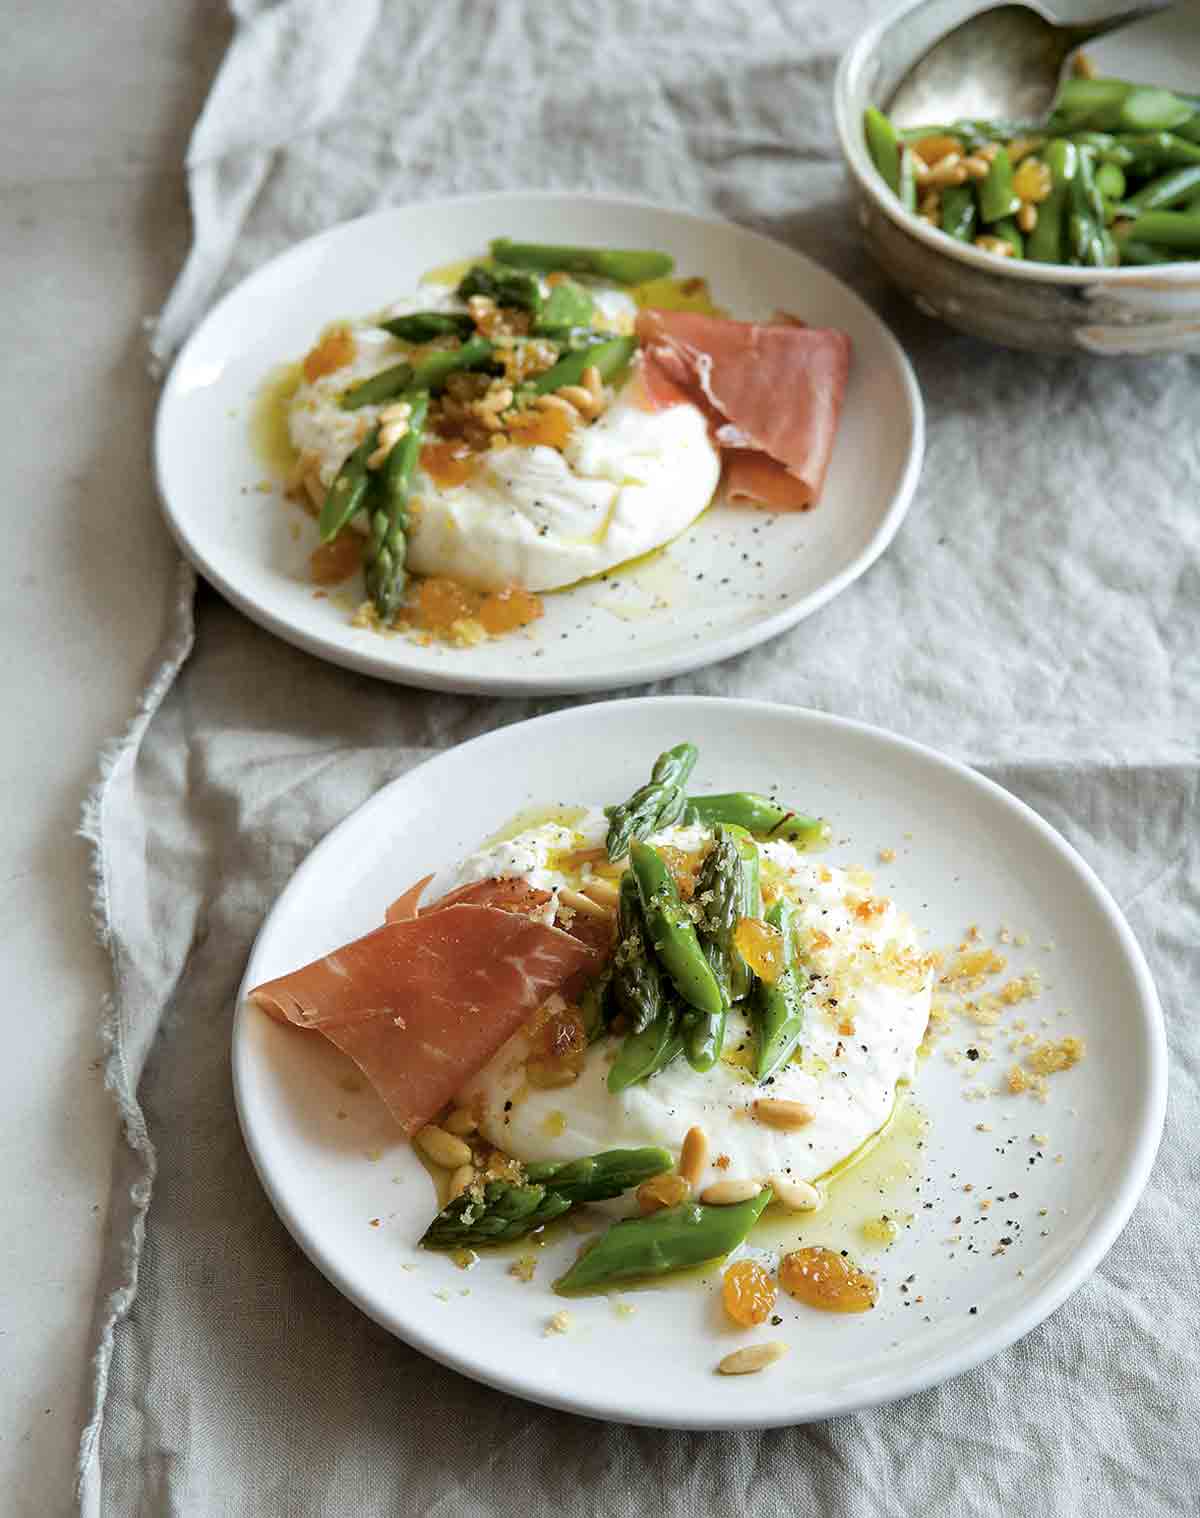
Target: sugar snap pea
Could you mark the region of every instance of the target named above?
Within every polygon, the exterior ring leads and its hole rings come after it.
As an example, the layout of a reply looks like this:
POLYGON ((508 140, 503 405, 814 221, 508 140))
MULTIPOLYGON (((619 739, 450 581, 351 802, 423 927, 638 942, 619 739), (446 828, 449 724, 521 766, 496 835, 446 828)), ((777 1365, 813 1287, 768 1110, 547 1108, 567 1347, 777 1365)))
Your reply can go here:
POLYGON ((1175 211, 1163 210, 1147 212, 1139 216, 1128 230, 1128 238, 1136 242, 1184 252, 1200 253, 1200 215, 1175 211))
POLYGON ((1106 202, 1120 202, 1125 195, 1127 186, 1126 176, 1120 166, 1112 162, 1100 161, 1097 165, 1095 175, 1096 185, 1106 202))
POLYGON ((353 518, 365 503, 370 482, 367 461, 378 445, 380 429, 376 426, 368 431, 362 441, 345 459, 327 492, 320 513, 318 527, 322 543, 330 542, 353 518))
POLYGON ((684 1001, 701 1013, 716 1017, 727 1010, 727 999, 699 943, 692 919, 682 902, 675 881, 660 854, 648 844, 634 842, 630 851, 631 868, 638 885, 647 940, 669 978, 684 1001))
POLYGON ((652 1022, 639 1032, 626 1033, 607 1077, 608 1091, 615 1095, 633 1085, 640 1083, 668 1065, 682 1052, 681 1020, 684 1008, 669 990, 664 996, 658 1012, 652 1022))
POLYGON ((985 223, 994 223, 1015 214, 1021 203, 1013 188, 1014 170, 1007 150, 1001 146, 994 155, 986 177, 980 183, 978 189, 980 216, 985 223))
POLYGON ((1038 220, 1028 239, 1026 253, 1030 260, 1049 263, 1061 263, 1065 249, 1065 232, 1071 197, 1071 188, 1078 169, 1080 148, 1074 143, 1063 139, 1055 139, 1048 144, 1042 156, 1052 176, 1050 195, 1038 206, 1038 220))
POLYGON ((901 142, 893 124, 887 116, 875 107, 868 107, 864 114, 864 127, 868 148, 877 169, 893 193, 900 194, 900 170, 901 142))
POLYGON ((827 846, 833 833, 829 822, 782 805, 761 794, 749 792, 735 792, 689 796, 687 816, 710 825, 720 823, 741 827, 758 837, 789 842, 799 849, 818 849, 827 846))
POLYGON ((805 1020, 804 996, 809 983, 809 977, 798 956, 795 938, 795 906, 788 898, 780 897, 767 912, 767 924, 777 929, 781 936, 782 968, 774 983, 757 980, 754 987, 754 1005, 758 1044, 756 1076, 760 1082, 769 1078, 790 1058, 803 1033, 805 1020))
POLYGON ((492 257, 502 264, 546 273, 559 272, 588 275, 625 284, 637 284, 671 275, 675 261, 665 253, 648 250, 633 250, 524 243, 498 237, 489 244, 492 257))
POLYGON ((968 242, 973 241, 979 217, 978 205, 974 189, 969 185, 947 187, 941 193, 941 229, 959 241, 968 242))
POLYGON ((1189 201, 1200 191, 1200 163, 1175 169, 1153 180, 1129 197, 1126 204, 1138 213, 1153 210, 1174 208, 1189 201))
POLYGON ((708 1206, 692 1202, 613 1224, 555 1284, 556 1291, 567 1295, 624 1280, 661 1276, 723 1257, 743 1242, 773 1196, 771 1188, 765 1185, 756 1197, 731 1206, 708 1206))

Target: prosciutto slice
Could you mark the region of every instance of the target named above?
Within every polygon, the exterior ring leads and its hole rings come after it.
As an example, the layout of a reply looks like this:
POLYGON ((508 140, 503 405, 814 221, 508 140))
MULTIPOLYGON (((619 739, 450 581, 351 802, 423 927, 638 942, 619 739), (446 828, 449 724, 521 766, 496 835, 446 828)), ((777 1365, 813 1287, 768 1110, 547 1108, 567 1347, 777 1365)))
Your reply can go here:
MULTIPOLYGON (((253 988, 248 999, 274 1019, 321 1033, 355 1061, 408 1137, 425 1125, 551 995, 575 984, 599 966, 601 953, 571 934, 500 906, 450 899, 425 912, 396 920, 287 975, 253 988)), ((415 905, 418 887, 400 900, 415 905)))
POLYGON ((727 496, 761 501, 778 509, 807 509, 819 499, 831 456, 849 372, 852 342, 844 332, 807 326, 783 313, 770 323, 748 323, 694 313, 648 308, 639 313, 636 330, 643 352, 642 381, 646 404, 654 410, 689 400, 708 416, 711 436, 725 456, 727 496))

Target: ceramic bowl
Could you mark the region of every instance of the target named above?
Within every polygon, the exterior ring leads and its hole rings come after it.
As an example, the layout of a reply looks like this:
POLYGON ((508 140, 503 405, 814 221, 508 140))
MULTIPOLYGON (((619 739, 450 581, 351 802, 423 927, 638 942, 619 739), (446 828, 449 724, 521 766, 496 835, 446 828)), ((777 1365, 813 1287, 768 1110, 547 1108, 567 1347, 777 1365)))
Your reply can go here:
MULTIPOLYGON (((923 312, 959 330, 1013 348, 1060 353, 1135 354, 1200 351, 1200 261, 1103 270, 1003 260, 954 239, 905 212, 872 165, 862 129, 863 112, 868 105, 885 103, 913 63, 942 35, 971 15, 989 7, 980 0, 916 0, 865 31, 843 57, 835 81, 835 123, 853 184, 857 214, 869 254, 923 312)), ((1171 63, 1171 28, 1188 19, 1167 14, 1157 33, 1137 27, 1095 46, 1104 71, 1170 84, 1180 65, 1171 63)))

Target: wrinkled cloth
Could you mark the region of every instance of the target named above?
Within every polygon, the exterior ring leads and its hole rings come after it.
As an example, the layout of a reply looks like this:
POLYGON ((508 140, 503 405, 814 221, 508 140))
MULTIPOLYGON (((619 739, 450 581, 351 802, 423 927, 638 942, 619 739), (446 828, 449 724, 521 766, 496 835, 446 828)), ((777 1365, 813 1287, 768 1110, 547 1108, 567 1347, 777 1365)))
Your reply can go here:
POLYGON ((804 1428, 721 1435, 632 1430, 551 1412, 478 1387, 391 1338, 336 1293, 292 1243, 256 1179, 235 1122, 229 1039, 237 984, 262 917, 312 845, 380 786, 434 751, 557 704, 428 694, 380 684, 318 662, 258 629, 183 572, 159 668, 126 739, 109 754, 84 824, 95 845, 97 917, 114 964, 108 1076, 123 1117, 91 1366, 93 1405, 80 1450, 81 1508, 106 1515, 564 1515, 823 1514, 1194 1514, 1200 1506, 1194 1410, 1200 1403, 1200 1298, 1195 1287, 1200 1181, 1200 1044, 1194 1032, 1200 923, 1200 443, 1195 425, 1198 361, 1057 359, 1002 352, 954 335, 903 306, 859 252, 828 106, 836 58, 880 4, 690 0, 410 4, 395 0, 240 0, 237 33, 188 152, 196 244, 153 340, 165 361, 221 292, 287 245, 334 222, 391 204, 501 186, 618 190, 736 219, 803 249, 858 289, 886 317, 914 360, 929 410, 929 451, 913 510, 891 548, 867 575, 791 632, 739 658, 645 690, 775 699, 876 722, 972 762, 1031 804, 1084 853, 1127 912, 1158 981, 1170 1038, 1171 1094, 1165 1140, 1146 1196, 1100 1270, 1040 1328, 974 1372, 898 1404, 804 1428))

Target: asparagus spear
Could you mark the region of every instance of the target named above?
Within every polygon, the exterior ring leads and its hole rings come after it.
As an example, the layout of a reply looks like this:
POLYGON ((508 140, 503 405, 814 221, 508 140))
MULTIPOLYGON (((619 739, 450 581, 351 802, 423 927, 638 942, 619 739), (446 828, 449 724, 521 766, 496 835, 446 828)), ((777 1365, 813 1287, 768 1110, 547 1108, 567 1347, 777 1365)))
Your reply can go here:
POLYGON ((627 366, 637 349, 637 339, 632 337, 616 337, 589 344, 567 353, 550 368, 539 375, 531 382, 530 393, 534 395, 548 394, 564 386, 578 384, 587 368, 595 366, 604 382, 612 379, 627 366))
POLYGON ((772 1197, 772 1189, 765 1185, 756 1198, 730 1206, 707 1206, 691 1202, 612 1225, 554 1286, 562 1295, 588 1290, 619 1280, 660 1276, 727 1255, 744 1240, 772 1197))
POLYGON ((417 312, 381 321, 379 326, 400 340, 415 343, 423 343, 447 336, 455 336, 462 340, 471 336, 475 329, 474 318, 464 313, 417 312))
POLYGON ((419 456, 428 401, 428 394, 420 391, 414 398, 406 432, 392 448, 379 471, 378 484, 379 503, 371 514, 370 529, 363 558, 366 587, 380 616, 389 619, 398 606, 406 580, 405 564, 409 485, 419 456))
POLYGON ((747 792, 738 792, 688 797, 688 818, 711 824, 722 823, 739 827, 756 836, 786 840, 801 849, 814 849, 826 846, 830 841, 832 830, 829 822, 782 806, 765 796, 747 792))
POLYGON ((660 967, 647 946, 637 884, 632 872, 626 871, 620 882, 618 908, 618 937, 613 956, 613 998, 617 1007, 624 1015, 633 1034, 641 1033, 653 1023, 661 1011, 664 997, 660 967))
POLYGON ((477 264, 463 278, 455 291, 459 298, 465 300, 477 295, 490 297, 498 305, 528 310, 536 322, 542 318, 544 300, 539 282, 534 275, 509 269, 492 270, 477 264))
POLYGON ((579 1203, 609 1199, 671 1168, 673 1159, 668 1150, 654 1147, 630 1150, 614 1150, 566 1163, 541 1163, 527 1166, 523 1185, 493 1179, 472 1187, 448 1204, 435 1218, 420 1241, 424 1247, 440 1250, 503 1243, 518 1239, 558 1217, 579 1203))
POLYGON ((758 1056, 756 1076, 760 1082, 766 1080, 789 1059, 801 1037, 804 1026, 804 995, 810 979, 797 955, 794 929, 795 907, 787 898, 781 897, 769 910, 766 918, 767 924, 779 930, 782 940, 783 968, 774 983, 757 982, 754 991, 758 1030, 758 1056))
MULTIPOLYGON (((697 876, 694 901, 699 904, 703 915, 697 925, 697 935, 727 1004, 732 1001, 732 974, 734 958, 738 957, 733 937, 739 915, 743 862, 738 846, 728 831, 718 825, 713 845, 697 876)), ((694 1011, 684 1021, 684 1049, 691 1067, 702 1073, 712 1068, 721 1056, 725 1037, 726 1013, 724 1006, 717 1014, 701 1014, 694 1011)))
POLYGON ((724 1014, 728 1006, 727 999, 699 943, 693 922, 682 902, 675 881, 661 856, 649 845, 634 842, 630 851, 632 872, 637 882, 647 939, 680 996, 699 1012, 715 1018, 724 1014))
POLYGON ((506 238, 497 238, 489 245, 492 256, 502 264, 545 272, 563 272, 587 275, 627 284, 637 284, 669 275, 674 267, 674 260, 665 253, 646 250, 629 250, 522 243, 506 238))
POLYGON ((423 390, 437 394, 453 373, 478 367, 492 356, 493 346, 488 340, 477 337, 468 340, 455 349, 440 350, 430 354, 416 365, 402 362, 375 375, 348 390, 341 398, 342 409, 353 410, 369 404, 384 404, 411 391, 423 390))
POLYGON ((658 831, 674 825, 682 817, 686 800, 684 788, 698 758, 698 750, 691 743, 682 743, 660 755, 654 764, 650 781, 639 789, 623 804, 604 808, 610 823, 605 843, 609 859, 615 861, 626 856, 633 841, 643 840, 658 831))
MULTIPOLYGON (((1147 211, 1173 208, 1188 201, 1200 191, 1200 163, 1175 169, 1149 182, 1133 195, 1129 196, 1126 204, 1139 214, 1147 211)), ((1121 200, 1121 193, 1111 198, 1121 200)))

